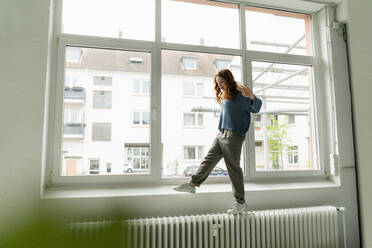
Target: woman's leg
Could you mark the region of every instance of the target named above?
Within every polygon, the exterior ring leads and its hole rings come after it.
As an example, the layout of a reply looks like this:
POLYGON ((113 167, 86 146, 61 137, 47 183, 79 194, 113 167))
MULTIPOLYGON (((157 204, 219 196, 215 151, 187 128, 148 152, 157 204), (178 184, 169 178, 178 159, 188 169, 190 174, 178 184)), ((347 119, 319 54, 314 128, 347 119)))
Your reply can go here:
POLYGON ((222 158, 222 154, 219 142, 218 135, 213 142, 211 147, 209 150, 207 155, 201 163, 199 168, 196 173, 192 175, 190 183, 195 185, 199 187, 201 183, 205 181, 214 168, 221 159, 222 158))
POLYGON ((242 147, 245 137, 235 134, 230 131, 225 137, 220 139, 221 150, 222 152, 233 188, 234 196, 237 202, 241 204, 246 202, 245 201, 244 181, 242 168, 240 166, 240 159, 242 147))

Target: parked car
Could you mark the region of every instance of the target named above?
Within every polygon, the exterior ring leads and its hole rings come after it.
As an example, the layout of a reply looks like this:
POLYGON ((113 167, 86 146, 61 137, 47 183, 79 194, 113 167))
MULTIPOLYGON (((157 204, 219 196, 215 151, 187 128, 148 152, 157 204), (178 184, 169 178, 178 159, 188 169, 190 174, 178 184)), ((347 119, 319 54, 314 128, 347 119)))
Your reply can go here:
MULTIPOLYGON (((191 176, 191 175, 195 174, 199 167, 199 165, 193 165, 186 167, 183 173, 184 176, 187 177, 191 176)), ((224 176, 228 175, 228 171, 223 169, 219 167, 215 167, 210 174, 210 176, 224 176)))
POLYGON ((132 162, 128 161, 127 161, 123 163, 123 168, 124 166, 123 171, 125 173, 130 173, 134 171, 133 165, 132 162))

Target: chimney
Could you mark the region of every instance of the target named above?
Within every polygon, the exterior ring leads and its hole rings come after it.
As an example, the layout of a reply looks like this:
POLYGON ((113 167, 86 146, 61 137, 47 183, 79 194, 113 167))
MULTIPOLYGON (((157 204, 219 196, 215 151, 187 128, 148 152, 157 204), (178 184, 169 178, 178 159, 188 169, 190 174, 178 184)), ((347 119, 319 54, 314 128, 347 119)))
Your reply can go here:
POLYGON ((204 38, 202 36, 200 39, 200 45, 204 46, 204 38))

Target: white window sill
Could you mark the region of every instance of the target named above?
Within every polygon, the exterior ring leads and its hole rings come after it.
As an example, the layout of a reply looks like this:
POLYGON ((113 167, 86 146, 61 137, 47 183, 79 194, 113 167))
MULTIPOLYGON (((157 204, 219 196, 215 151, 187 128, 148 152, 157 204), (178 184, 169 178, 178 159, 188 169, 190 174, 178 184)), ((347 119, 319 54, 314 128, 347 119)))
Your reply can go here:
MULTIPOLYGON (((174 195, 185 194, 172 190, 173 185, 148 185, 107 185, 83 186, 69 185, 71 186, 57 186, 49 187, 42 193, 42 199, 80 198, 90 198, 113 197, 138 196, 174 195)), ((304 182, 261 183, 245 182, 245 192, 256 191, 290 190, 297 189, 322 188, 338 187, 341 185, 327 179, 320 180, 304 182)), ((232 188, 231 183, 204 183, 202 186, 196 189, 197 193, 198 194, 232 192, 232 188)))

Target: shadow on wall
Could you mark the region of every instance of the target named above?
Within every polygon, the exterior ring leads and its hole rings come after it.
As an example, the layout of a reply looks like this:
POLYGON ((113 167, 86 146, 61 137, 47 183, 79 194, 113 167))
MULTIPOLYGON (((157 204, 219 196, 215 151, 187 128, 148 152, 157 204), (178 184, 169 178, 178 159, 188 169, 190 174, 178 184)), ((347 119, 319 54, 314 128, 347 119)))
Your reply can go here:
POLYGON ((129 211, 115 210, 110 214, 110 221, 105 224, 96 225, 92 222, 81 224, 67 224, 58 214, 66 210, 60 209, 56 209, 51 211, 39 211, 27 220, 13 226, 10 224, 5 233, 0 234, 0 248, 23 248, 28 247, 47 248, 67 248, 86 248, 105 247, 109 248, 114 247, 130 247, 125 245, 127 242, 122 220, 128 219, 132 216, 129 211))

